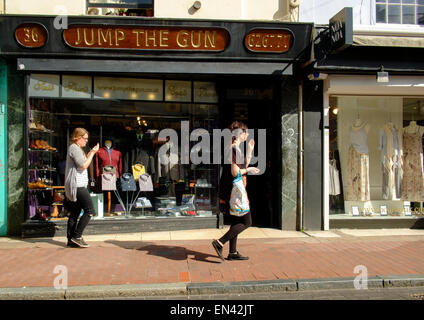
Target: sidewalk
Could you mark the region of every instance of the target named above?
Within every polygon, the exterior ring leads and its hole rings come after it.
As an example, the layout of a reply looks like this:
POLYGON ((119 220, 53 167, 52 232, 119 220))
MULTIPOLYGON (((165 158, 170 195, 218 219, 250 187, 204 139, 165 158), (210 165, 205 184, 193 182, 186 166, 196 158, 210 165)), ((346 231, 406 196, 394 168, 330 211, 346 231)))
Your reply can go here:
MULTIPOLYGON (((238 248, 241 253, 250 257, 248 261, 220 261, 211 245, 211 240, 219 237, 229 228, 219 229, 102 235, 88 235, 84 237, 90 248, 66 248, 66 239, 62 237, 35 239, 0 238, 0 299, 43 299, 100 298, 120 296, 201 294, 205 293, 252 292, 279 290, 297 290, 353 288, 355 279, 360 272, 354 273, 355 266, 365 266, 368 274, 368 287, 411 286, 424 286, 424 230, 398 229, 358 230, 344 229, 310 232, 282 231, 274 229, 250 228, 240 235, 238 248), (64 273, 62 265, 67 269, 67 289, 55 289, 54 285, 64 273)), ((228 244, 223 253, 228 254, 228 244)))

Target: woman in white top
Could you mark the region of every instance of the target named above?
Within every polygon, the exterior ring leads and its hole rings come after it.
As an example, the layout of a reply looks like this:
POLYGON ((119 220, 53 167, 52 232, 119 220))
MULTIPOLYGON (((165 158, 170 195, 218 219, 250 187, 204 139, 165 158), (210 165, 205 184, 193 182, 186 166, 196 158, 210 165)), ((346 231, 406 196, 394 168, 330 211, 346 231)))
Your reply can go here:
POLYGON ((88 224, 95 211, 88 188, 88 177, 87 170, 94 156, 99 149, 99 143, 86 155, 83 149, 86 145, 88 140, 88 132, 83 128, 76 128, 73 133, 71 139, 71 143, 68 149, 66 161, 65 180, 66 208, 69 212, 69 216, 68 220, 67 229, 68 246, 75 247, 89 247, 82 237, 83 231, 88 224), (85 213, 79 218, 82 209, 85 213))

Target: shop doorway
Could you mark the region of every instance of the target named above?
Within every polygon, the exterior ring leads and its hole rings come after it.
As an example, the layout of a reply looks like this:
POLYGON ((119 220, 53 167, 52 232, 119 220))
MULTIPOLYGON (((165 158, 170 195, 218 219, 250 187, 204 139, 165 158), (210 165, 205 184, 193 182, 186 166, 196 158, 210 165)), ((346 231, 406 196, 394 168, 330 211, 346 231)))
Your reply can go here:
MULTIPOLYGON (((281 174, 279 156, 279 149, 281 145, 281 120, 281 109, 276 88, 272 81, 255 79, 241 83, 238 81, 233 81, 237 86, 227 84, 221 91, 223 99, 220 109, 220 123, 224 129, 229 126, 232 121, 242 121, 251 129, 255 129, 255 136, 249 138, 254 138, 256 143, 254 153, 256 157, 258 154, 258 133, 257 129, 266 129, 266 169, 264 174, 256 176, 249 176, 247 188, 252 215, 253 226, 262 227, 275 227, 279 228, 281 223, 278 213, 281 212, 279 185, 281 174)), ((228 219, 224 219, 225 224, 228 219)))

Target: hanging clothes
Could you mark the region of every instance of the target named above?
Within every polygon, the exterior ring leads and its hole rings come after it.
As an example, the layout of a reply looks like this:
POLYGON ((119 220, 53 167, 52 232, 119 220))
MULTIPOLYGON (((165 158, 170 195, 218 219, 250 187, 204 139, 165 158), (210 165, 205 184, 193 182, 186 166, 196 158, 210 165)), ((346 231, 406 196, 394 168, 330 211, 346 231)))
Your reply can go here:
POLYGON ((124 159, 124 172, 130 172, 133 164, 141 163, 145 167, 147 172, 151 175, 155 175, 155 169, 154 160, 152 156, 152 141, 148 134, 136 134, 136 141, 130 150, 125 154, 124 159))
POLYGON ((329 165, 329 191, 329 195, 339 195, 341 192, 339 176, 339 171, 337 168, 337 164, 335 159, 331 159, 329 165))
POLYGON ((424 185, 423 162, 423 157, 422 138, 424 131, 424 127, 415 125, 410 132, 410 126, 404 128, 403 135, 403 173, 401 199, 405 201, 411 201, 420 202, 424 201, 424 185))
POLYGON ((367 142, 368 127, 365 122, 358 126, 352 126, 350 132, 350 140, 351 144, 349 148, 348 154, 346 190, 346 200, 355 201, 370 201, 369 172, 369 158, 367 142))
POLYGON ((382 195, 383 199, 388 200, 398 200, 401 196, 401 179, 403 174, 402 169, 402 135, 400 131, 396 129, 392 123, 384 125, 379 134, 379 143, 378 147, 381 152, 382 174, 383 172, 382 195))

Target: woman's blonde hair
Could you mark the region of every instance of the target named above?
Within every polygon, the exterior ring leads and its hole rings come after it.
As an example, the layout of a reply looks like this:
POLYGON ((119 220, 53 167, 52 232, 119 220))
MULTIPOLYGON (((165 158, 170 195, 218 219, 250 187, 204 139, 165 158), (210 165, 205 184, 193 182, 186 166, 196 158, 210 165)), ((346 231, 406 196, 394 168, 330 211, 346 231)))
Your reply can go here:
POLYGON ((77 140, 82 137, 86 134, 88 135, 88 131, 86 129, 82 128, 75 128, 71 136, 71 144, 74 143, 76 143, 77 140))

